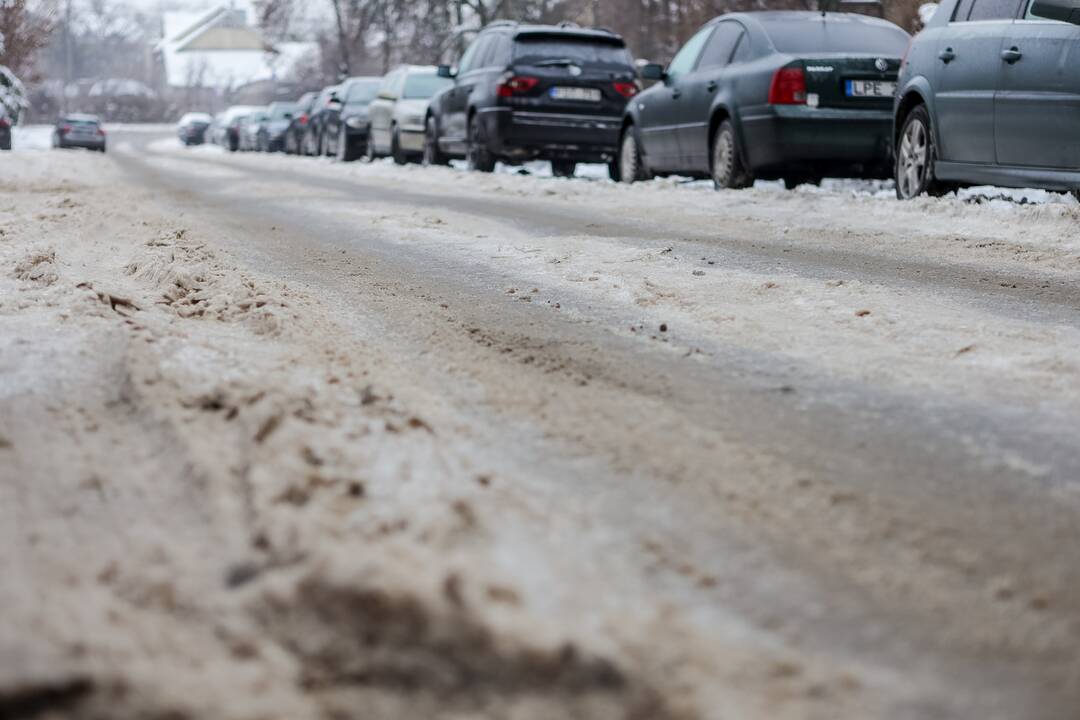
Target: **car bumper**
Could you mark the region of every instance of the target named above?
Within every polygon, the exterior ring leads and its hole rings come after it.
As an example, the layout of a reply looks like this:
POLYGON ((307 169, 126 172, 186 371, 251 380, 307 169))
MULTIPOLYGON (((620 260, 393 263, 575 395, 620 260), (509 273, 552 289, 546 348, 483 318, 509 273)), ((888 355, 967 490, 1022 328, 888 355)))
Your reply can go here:
POLYGON ((59 142, 60 148, 80 148, 94 150, 100 150, 106 146, 106 141, 102 140, 72 139, 64 139, 59 142))
POLYGON ((827 166, 887 164, 891 158, 892 114, 886 110, 859 110, 774 106, 755 114, 746 114, 741 119, 743 145, 746 149, 750 166, 753 170, 802 164, 827 166))
POLYGON ((425 131, 421 128, 404 128, 399 131, 399 139, 400 145, 403 151, 411 153, 422 153, 424 149, 425 137, 425 131))
POLYGON ((599 116, 513 111, 509 108, 497 108, 480 114, 490 149, 497 155, 513 158, 566 158, 581 161, 607 161, 616 155, 622 121, 620 116, 599 116))

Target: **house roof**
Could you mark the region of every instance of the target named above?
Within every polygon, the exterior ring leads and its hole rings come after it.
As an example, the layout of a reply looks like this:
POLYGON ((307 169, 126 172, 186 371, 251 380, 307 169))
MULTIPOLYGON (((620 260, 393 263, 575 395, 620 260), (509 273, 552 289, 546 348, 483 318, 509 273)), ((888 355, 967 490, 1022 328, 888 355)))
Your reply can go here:
POLYGON ((163 18, 163 38, 155 47, 164 62, 167 84, 174 87, 234 88, 251 82, 278 77, 287 72, 299 58, 316 47, 314 43, 288 43, 286 47, 276 48, 266 43, 258 29, 247 24, 247 16, 244 10, 236 10, 230 2, 199 13, 183 12, 167 12, 163 18))

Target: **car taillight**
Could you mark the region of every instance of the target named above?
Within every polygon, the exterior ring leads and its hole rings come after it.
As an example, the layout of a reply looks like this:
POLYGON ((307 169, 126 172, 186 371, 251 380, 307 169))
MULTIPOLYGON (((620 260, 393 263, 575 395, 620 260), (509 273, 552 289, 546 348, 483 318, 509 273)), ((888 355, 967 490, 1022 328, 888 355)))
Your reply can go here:
POLYGON ((768 100, 769 104, 790 105, 800 105, 805 104, 807 99, 805 71, 801 68, 789 68, 778 69, 772 79, 769 91, 768 100))
POLYGON ((299 122, 301 126, 305 126, 307 123, 309 119, 307 113, 303 113, 299 118, 299 122))
POLYGON ((534 88, 539 84, 539 79, 532 77, 524 76, 506 75, 498 84, 496 93, 498 97, 509 97, 526 93, 534 88))
POLYGON ((103 128, 99 128, 96 133, 100 136, 104 137, 106 133, 105 132, 103 128))
POLYGON ((615 82, 613 85, 617 93, 626 98, 631 98, 637 94, 640 90, 640 89, 636 82, 615 82))
POLYGON ((10 126, 10 122, 6 119, 8 118, 0 117, 0 129, 8 129, 10 126))
POLYGON ((73 127, 69 125, 63 125, 60 129, 61 134, 65 134, 70 133, 73 129, 73 127))

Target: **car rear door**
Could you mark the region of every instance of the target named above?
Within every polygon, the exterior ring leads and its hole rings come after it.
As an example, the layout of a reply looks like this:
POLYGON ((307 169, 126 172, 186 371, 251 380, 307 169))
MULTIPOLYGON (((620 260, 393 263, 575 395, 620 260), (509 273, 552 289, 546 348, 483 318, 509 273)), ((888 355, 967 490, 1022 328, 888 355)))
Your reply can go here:
POLYGON ((994 105, 1002 68, 1001 52, 1007 35, 1019 9, 1021 0, 960 0, 950 23, 941 34, 938 45, 938 70, 935 85, 935 110, 939 143, 938 154, 940 160, 952 162, 990 164, 995 163, 994 105))
POLYGON ((1080 27, 1073 24, 1035 17, 1029 11, 1025 17, 1012 24, 1002 50, 1000 83, 995 103, 995 140, 997 161, 1000 165, 1080 169, 1080 27))
POLYGON ((684 170, 708 171, 710 139, 708 135, 711 109, 735 49, 745 32, 742 25, 731 19, 717 24, 702 52, 695 68, 682 80, 683 94, 682 117, 678 127, 677 140, 679 151, 678 165, 684 170))
MULTIPOLYGON (((466 140, 468 100, 476 84, 483 76, 480 60, 486 51, 492 39, 492 35, 481 35, 469 46, 459 62, 454 87, 447 91, 443 106, 445 114, 442 120, 441 134, 447 145, 454 146, 463 146, 466 140)), ((456 147, 443 147, 444 150, 457 149, 456 147)))
POLYGON ((390 125, 394 104, 398 96, 397 88, 404 73, 403 68, 392 72, 384 77, 378 90, 377 97, 369 106, 369 141, 377 153, 389 152, 391 142, 390 135, 390 125))
POLYGON ((709 25, 703 28, 688 41, 676 55, 669 66, 662 87, 655 89, 639 102, 639 116, 641 120, 641 137, 649 167, 654 170, 670 172, 689 169, 680 167, 680 150, 678 136, 680 124, 687 121, 689 115, 683 97, 689 85, 687 76, 692 72, 705 45, 713 33, 714 25, 709 25))

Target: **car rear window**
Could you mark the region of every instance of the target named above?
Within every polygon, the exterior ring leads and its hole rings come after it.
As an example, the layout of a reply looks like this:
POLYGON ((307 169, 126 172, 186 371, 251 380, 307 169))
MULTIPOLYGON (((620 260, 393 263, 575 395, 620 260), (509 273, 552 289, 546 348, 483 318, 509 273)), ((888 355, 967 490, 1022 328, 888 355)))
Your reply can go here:
POLYGON ((833 16, 826 19, 816 19, 771 21, 763 23, 766 31, 778 52, 795 55, 817 53, 846 53, 877 54, 900 57, 905 53, 910 38, 901 28, 872 24, 865 21, 833 16))
POLYGON ((433 73, 409 74, 406 79, 402 95, 402 99, 429 99, 452 82, 433 73))
POLYGON ((345 103, 370 103, 376 96, 380 84, 378 80, 372 81, 355 82, 350 85, 345 103))
POLYGON ((64 123, 71 126, 83 129, 95 129, 99 126, 99 122, 82 119, 65 119, 64 123))
POLYGON ((530 36, 518 37, 515 42, 514 57, 516 62, 525 63, 546 60, 557 60, 564 59, 583 64, 604 65, 632 66, 633 62, 631 55, 621 40, 597 40, 568 37, 563 38, 550 36, 530 36))

